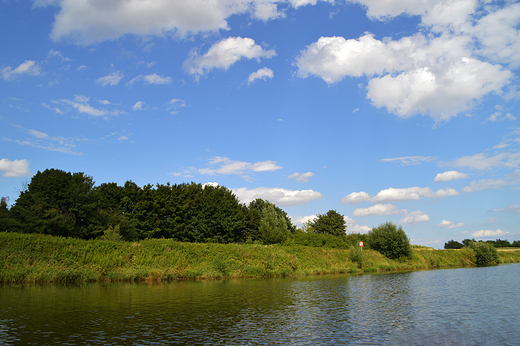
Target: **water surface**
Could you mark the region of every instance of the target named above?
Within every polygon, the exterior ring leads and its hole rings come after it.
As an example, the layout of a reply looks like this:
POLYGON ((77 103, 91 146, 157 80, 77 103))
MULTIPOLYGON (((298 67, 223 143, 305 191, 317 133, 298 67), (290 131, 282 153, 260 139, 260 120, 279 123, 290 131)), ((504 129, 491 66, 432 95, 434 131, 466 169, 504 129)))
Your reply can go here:
POLYGON ((290 278, 154 283, 0 286, 0 345, 162 345, 179 344, 214 345, 270 345, 277 344, 300 345, 520 345, 520 288, 520 264, 492 267, 456 269, 352 276, 348 275, 334 275, 290 278))

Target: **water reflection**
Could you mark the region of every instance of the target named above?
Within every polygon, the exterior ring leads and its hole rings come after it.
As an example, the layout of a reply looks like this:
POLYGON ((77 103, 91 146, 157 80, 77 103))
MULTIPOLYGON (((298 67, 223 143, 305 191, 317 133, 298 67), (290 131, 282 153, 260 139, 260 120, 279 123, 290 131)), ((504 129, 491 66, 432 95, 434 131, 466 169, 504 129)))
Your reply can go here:
POLYGON ((291 278, 159 283, 60 285, 0 287, 0 345, 152 345, 175 344, 234 345, 250 344, 259 345, 285 344, 300 345, 331 345, 342 344, 365 345, 487 345, 491 344, 514 345, 520 337, 520 313, 515 305, 520 297, 517 287, 520 265, 507 265, 498 267, 443 270, 390 274, 351 276, 345 275, 291 278))

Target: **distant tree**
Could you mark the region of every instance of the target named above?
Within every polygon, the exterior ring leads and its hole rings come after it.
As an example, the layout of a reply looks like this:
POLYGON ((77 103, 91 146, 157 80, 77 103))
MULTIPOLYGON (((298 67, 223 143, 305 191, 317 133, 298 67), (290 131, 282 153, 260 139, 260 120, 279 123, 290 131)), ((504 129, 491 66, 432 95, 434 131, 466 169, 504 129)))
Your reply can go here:
POLYGON ((473 242, 477 242, 476 241, 475 239, 464 239, 462 242, 462 245, 463 243, 464 247, 469 247, 473 242))
POLYGON ((265 208, 263 212, 262 218, 260 222, 259 231, 260 235, 260 239, 264 245, 266 245, 285 242, 289 233, 285 219, 281 216, 277 212, 273 204, 268 204, 265 208))
POLYGON ((493 243, 493 246, 496 248, 507 247, 511 247, 511 243, 507 240, 496 239, 493 243))
POLYGON ((313 229, 315 233, 330 234, 336 236, 342 236, 346 235, 346 223, 343 215, 342 215, 335 210, 330 210, 325 214, 318 214, 316 218, 309 224, 313 229))
POLYGON ((390 259, 406 258, 411 256, 412 252, 410 242, 407 236, 401 226, 397 227, 394 223, 388 222, 382 224, 368 232, 367 243, 370 248, 379 252, 390 259))
POLYGON ((82 173, 70 173, 55 169, 48 169, 42 172, 38 171, 32 178, 25 191, 22 191, 11 210, 14 216, 20 223, 23 232, 30 233, 39 233, 88 239, 96 236, 103 228, 98 212, 99 197, 93 188, 94 184, 93 178, 82 173))
POLYGON ((476 264, 480 266, 498 263, 499 257, 496 249, 491 244, 484 242, 473 242, 468 246, 475 251, 476 264))
POLYGON ((461 249, 464 245, 461 243, 457 241, 453 240, 449 240, 444 246, 444 249, 461 249))
POLYGON ((513 247, 520 247, 520 242, 519 240, 515 240, 511 245, 513 247))
POLYGON ((7 198, 9 197, 1 197, 0 200, 0 232, 9 231, 15 231, 19 228, 16 222, 11 213, 7 203, 9 199, 7 198))

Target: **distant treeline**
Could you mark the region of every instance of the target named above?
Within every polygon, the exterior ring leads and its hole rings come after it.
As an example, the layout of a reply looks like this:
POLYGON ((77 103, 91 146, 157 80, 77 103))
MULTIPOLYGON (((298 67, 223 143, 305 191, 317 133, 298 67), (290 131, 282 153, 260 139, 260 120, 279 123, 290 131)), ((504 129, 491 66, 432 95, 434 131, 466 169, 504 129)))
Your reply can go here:
POLYGON ((145 185, 141 187, 129 180, 122 187, 115 183, 103 183, 96 187, 92 177, 81 173, 71 173, 56 169, 48 169, 42 172, 38 171, 10 208, 3 197, 0 204, 0 231, 43 234, 84 239, 104 239, 134 241, 157 238, 173 239, 181 242, 226 243, 259 243, 263 244, 282 243, 290 240, 294 243, 310 246, 323 246, 331 248, 347 248, 352 244, 364 239, 364 235, 346 235, 344 216, 332 210, 306 225, 306 232, 297 229, 284 210, 267 201, 258 198, 247 205, 241 204, 232 191, 222 186, 203 185, 195 183, 145 185))
MULTIPOLYGON (((507 240, 496 239, 495 241, 491 240, 485 241, 478 241, 483 242, 491 245, 496 248, 513 247, 520 247, 520 241, 518 240, 512 242, 512 243, 507 240)), ((444 249, 459 249, 470 246, 471 243, 478 242, 474 239, 465 239, 461 242, 459 242, 454 240, 450 240, 444 245, 444 249)))

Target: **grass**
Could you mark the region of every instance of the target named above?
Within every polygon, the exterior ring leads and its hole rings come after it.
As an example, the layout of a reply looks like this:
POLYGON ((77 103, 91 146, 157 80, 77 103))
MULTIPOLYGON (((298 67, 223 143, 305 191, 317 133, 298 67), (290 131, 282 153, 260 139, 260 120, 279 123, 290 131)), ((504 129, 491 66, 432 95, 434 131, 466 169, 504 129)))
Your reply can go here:
MULTIPOLYGON (((104 240, 82 240, 41 235, 0 232, 0 283, 30 283, 116 281, 147 281, 290 276, 338 273, 356 273, 468 266, 474 265, 474 251, 469 249, 457 250, 437 250, 418 248, 413 250, 412 258, 399 261, 390 260, 373 250, 363 250, 362 266, 351 260, 350 250, 338 249, 328 249, 295 245, 218 244, 183 243, 165 239, 152 239, 133 243, 129 242, 104 240)), ((500 263, 520 263, 520 252, 505 252, 499 251, 500 263)))

